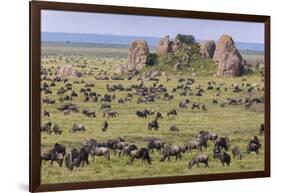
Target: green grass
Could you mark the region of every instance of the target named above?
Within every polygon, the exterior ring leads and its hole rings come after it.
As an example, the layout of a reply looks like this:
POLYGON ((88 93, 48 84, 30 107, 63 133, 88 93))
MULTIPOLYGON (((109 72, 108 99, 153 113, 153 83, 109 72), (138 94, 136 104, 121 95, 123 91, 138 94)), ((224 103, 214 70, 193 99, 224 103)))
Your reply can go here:
MULTIPOLYGON (((101 142, 111 138, 122 137, 129 143, 135 143, 140 147, 146 146, 148 138, 153 136, 161 139, 166 142, 182 146, 188 140, 193 138, 202 129, 218 133, 220 135, 228 135, 232 145, 237 144, 243 153, 243 160, 233 160, 230 166, 222 167, 220 163, 212 158, 212 143, 209 141, 209 147, 203 152, 210 156, 209 168, 200 167, 187 170, 187 163, 196 152, 189 154, 185 153, 182 160, 176 161, 173 157, 170 162, 160 162, 160 155, 155 151, 151 155, 153 160, 152 165, 142 164, 140 160, 135 160, 133 165, 128 165, 129 157, 120 158, 111 152, 111 161, 107 161, 101 157, 97 157, 94 163, 90 158, 90 165, 70 171, 63 167, 59 167, 55 164, 53 168, 48 167, 48 163, 43 163, 41 176, 43 184, 54 183, 120 179, 162 176, 169 176, 235 172, 264 170, 264 163, 263 138, 259 136, 262 143, 260 155, 246 154, 246 145, 251 137, 258 134, 258 126, 264 122, 264 105, 254 105, 251 109, 247 110, 241 105, 222 108, 218 105, 214 105, 210 102, 218 92, 214 90, 206 91, 207 81, 213 80, 219 83, 225 83, 228 88, 233 84, 242 84, 242 79, 247 78, 247 83, 257 83, 261 85, 261 77, 257 72, 247 76, 234 78, 219 78, 208 75, 195 76, 195 82, 191 87, 193 91, 199 84, 206 92, 200 97, 193 96, 187 97, 181 97, 178 93, 174 94, 175 98, 171 101, 158 100, 154 103, 142 104, 136 103, 138 97, 134 96, 132 101, 124 104, 117 104, 117 100, 112 103, 112 109, 120 113, 120 117, 107 119, 110 127, 106 133, 101 132, 101 124, 105 120, 100 109, 100 103, 84 102, 81 94, 71 102, 78 105, 80 111, 86 108, 97 112, 97 118, 89 118, 79 113, 71 113, 69 117, 56 110, 60 103, 56 94, 46 96, 42 93, 42 98, 48 97, 57 101, 54 105, 42 104, 42 112, 45 108, 51 113, 51 117, 42 117, 42 125, 51 120, 53 124, 58 123, 64 132, 61 136, 41 134, 41 150, 50 149, 55 142, 63 143, 69 149, 74 147, 79 148, 86 139, 94 138, 101 142), (147 130, 147 125, 154 117, 144 119, 136 117, 135 111, 146 108, 161 112, 165 117, 159 121, 160 127, 158 132, 151 132, 147 130), (178 109, 178 101, 187 98, 192 102, 207 104, 208 111, 204 113, 200 110, 178 109), (87 132, 73 134, 68 132, 74 123, 80 123, 86 126, 87 132), (166 111, 177 108, 178 116, 167 118, 166 111), (174 123, 180 128, 180 133, 171 133, 168 128, 174 123)), ((128 59, 123 55, 126 49, 116 48, 107 49, 103 48, 55 45, 47 45, 42 48, 43 53, 42 64, 44 68, 52 68, 53 74, 56 67, 68 64, 87 64, 86 68, 76 68, 80 71, 88 72, 92 69, 95 75, 102 71, 106 71, 110 74, 115 65, 122 64, 126 65, 128 59), (56 55, 51 53, 59 51, 56 55)), ((134 78, 130 81, 96 81, 93 76, 85 76, 78 79, 97 84, 92 90, 101 94, 106 94, 105 84, 120 84, 127 86, 140 83, 134 78)), ((166 78, 161 77, 159 83, 164 85, 171 94, 172 88, 176 87, 178 78, 187 76, 187 74, 169 73, 172 81, 166 82, 166 78)), ((234 94, 229 88, 228 91, 221 91, 221 95, 217 97, 220 103, 225 102, 227 97, 243 98, 247 95, 246 91, 234 94)), ((79 93, 80 88, 85 84, 73 84, 73 90, 79 93)), ((51 90, 55 93, 64 83, 57 83, 51 90)), ((115 92, 116 98, 124 97, 127 92, 115 92)), ((263 96, 262 92, 255 91, 255 96, 263 96)), ((77 78, 72 77, 68 79, 70 83, 77 78)), ((153 83, 145 80, 145 86, 153 83)))

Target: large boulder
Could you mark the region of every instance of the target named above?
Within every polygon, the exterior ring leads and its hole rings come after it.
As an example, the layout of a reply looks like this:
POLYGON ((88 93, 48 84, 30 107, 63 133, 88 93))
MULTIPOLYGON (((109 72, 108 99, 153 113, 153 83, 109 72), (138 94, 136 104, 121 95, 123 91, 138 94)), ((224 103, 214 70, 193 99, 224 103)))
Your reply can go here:
POLYGON ((129 51, 129 58, 128 71, 132 72, 137 71, 139 71, 144 68, 148 60, 149 56, 149 48, 147 42, 144 40, 135 40, 130 44, 129 51))
POLYGON ((202 58, 213 58, 216 47, 216 45, 214 41, 212 40, 207 40, 200 43, 200 53, 202 58))
POLYGON ((213 58, 218 66, 217 76, 239 76, 241 75, 241 71, 243 59, 239 51, 236 47, 234 42, 231 36, 227 35, 223 34, 225 35, 222 35, 217 43, 216 48, 216 50, 213 58))
POLYGON ((165 55, 169 52, 170 52, 171 49, 170 44, 169 36, 167 36, 169 35, 165 36, 162 38, 161 38, 156 47, 156 54, 161 56, 165 55))
POLYGON ((159 56, 164 56, 168 54, 169 53, 174 52, 180 48, 182 44, 180 41, 181 40, 175 39, 174 41, 170 41, 169 36, 167 35, 160 39, 160 40, 156 47, 156 54, 159 56))
POLYGON ((69 76, 77 76, 76 70, 75 70, 73 66, 69 65, 65 65, 58 69, 58 74, 61 76, 66 76, 64 77, 69 76))

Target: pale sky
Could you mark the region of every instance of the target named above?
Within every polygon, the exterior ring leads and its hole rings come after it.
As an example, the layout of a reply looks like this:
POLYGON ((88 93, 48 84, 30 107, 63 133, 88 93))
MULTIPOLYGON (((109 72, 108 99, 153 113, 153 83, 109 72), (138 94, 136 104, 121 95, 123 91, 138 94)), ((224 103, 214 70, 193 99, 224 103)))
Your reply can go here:
POLYGON ((213 20, 194 19, 165 17, 143 16, 124 15, 114 14, 93 13, 64 11, 44 10, 41 13, 41 32, 55 32, 78 33, 126 35, 138 36, 162 37, 165 35, 169 35, 174 38, 177 33, 194 35, 197 40, 206 40, 211 39, 217 41, 222 34, 228 34, 232 36, 235 41, 243 42, 264 43, 264 24, 262 23, 213 20))

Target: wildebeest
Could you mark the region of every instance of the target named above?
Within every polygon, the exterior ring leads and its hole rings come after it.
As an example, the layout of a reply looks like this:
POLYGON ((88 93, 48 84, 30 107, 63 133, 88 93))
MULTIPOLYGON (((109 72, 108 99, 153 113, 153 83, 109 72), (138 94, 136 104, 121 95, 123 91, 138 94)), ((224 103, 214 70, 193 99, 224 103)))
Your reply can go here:
POLYGON ((43 115, 47 117, 50 117, 50 112, 49 112, 46 110, 44 110, 43 115))
POLYGON ((109 125, 107 121, 104 121, 102 125, 102 129, 101 127, 102 132, 105 132, 108 128, 109 125))
POLYGON ((65 160, 65 164, 68 169, 73 170, 74 166, 76 167, 80 167, 80 164, 83 167, 86 161, 87 166, 89 163, 88 159, 89 153, 82 147, 79 152, 76 148, 74 148, 66 155, 65 160))
POLYGON ((219 159, 222 164, 223 167, 226 163, 228 166, 229 166, 231 162, 231 158, 230 155, 225 152, 221 153, 222 152, 214 154, 214 158, 219 159))
POLYGON ((116 117, 120 114, 118 112, 110 110, 106 111, 103 112, 103 117, 113 117, 111 118, 116 117))
POLYGON ((90 154, 93 158, 94 161, 95 156, 103 156, 105 159, 110 160, 110 153, 108 148, 106 147, 94 147, 90 152, 90 154))
POLYGON ((259 146, 258 145, 253 143, 249 143, 247 146, 247 152, 248 154, 252 152, 256 152, 254 153, 259 154, 259 146))
POLYGON ((175 156, 177 160, 182 158, 181 154, 182 150, 182 148, 176 145, 164 144, 163 149, 162 153, 161 151, 161 156, 160 161, 165 161, 168 157, 168 161, 170 161, 170 156, 175 156))
POLYGON ((50 121, 46 123, 41 129, 41 131, 48 133, 50 135, 52 132, 51 126, 52 124, 50 121))
POLYGON ((55 143, 53 148, 57 153, 61 153, 63 156, 64 157, 66 153, 66 147, 64 145, 57 143, 55 143))
POLYGON ((96 117, 96 112, 95 111, 91 111, 87 109, 85 109, 82 111, 82 115, 83 114, 89 117, 96 117))
POLYGON ((174 109, 170 110, 168 113, 167 111, 167 116, 173 115, 177 115, 177 111, 174 109))
POLYGON ((241 160, 242 158, 242 153, 240 151, 239 147, 236 145, 234 145, 232 149, 232 153, 234 158, 237 158, 241 160))
MULTIPOLYGON (((195 139, 190 141, 189 140, 184 149, 185 152, 186 150, 188 153, 192 151, 192 149, 198 149, 196 150, 202 152, 202 147, 204 144, 203 138, 197 138, 199 139, 195 139)), ((206 144, 205 147, 207 147, 206 144)))
POLYGON ((250 144, 256 144, 260 149, 261 145, 257 136, 255 136, 252 138, 251 139, 249 143, 250 144))
POLYGON ((154 129, 154 131, 158 131, 159 127, 159 123, 158 125, 157 117, 156 119, 148 123, 148 130, 150 130, 154 129))
POLYGON ((53 162, 56 161, 61 168, 63 161, 63 155, 62 153, 58 153, 55 149, 51 149, 53 150, 45 151, 41 152, 40 161, 41 159, 41 166, 42 164, 42 160, 49 161, 50 161, 50 165, 48 166, 53 167, 53 162))
POLYGON ((69 132, 74 133, 79 131, 86 132, 86 131, 85 127, 81 124, 74 124, 72 128, 72 130, 71 128, 69 132))
POLYGON ((229 145, 229 138, 226 136, 218 138, 215 142, 215 146, 217 146, 219 148, 223 148, 227 151, 228 151, 229 145))
POLYGON ((140 110, 136 111, 136 115, 140 117, 144 117, 147 118, 148 114, 149 114, 147 110, 139 111, 140 110))
POLYGON ((123 146, 122 152, 122 156, 127 155, 129 156, 131 152, 131 151, 139 149, 138 148, 135 144, 131 144, 129 145, 128 145, 124 147, 123 146))
POLYGON ((58 124, 55 124, 53 128, 53 132, 57 135, 61 135, 62 134, 62 130, 60 128, 58 124))
POLYGON ((172 125, 171 127, 170 125, 170 131, 175 131, 179 132, 179 130, 176 125, 172 125))
POLYGON ((144 163, 145 160, 149 163, 147 164, 151 164, 151 159, 149 154, 149 150, 146 148, 139 148, 141 149, 131 151, 130 156, 131 158, 129 163, 132 164, 133 164, 134 159, 142 159, 142 163, 144 163))
POLYGON ((207 131, 202 130, 201 132, 200 130, 200 134, 196 137, 199 138, 197 137, 201 136, 206 140, 210 140, 214 142, 215 142, 216 138, 217 140, 218 135, 216 133, 212 133, 207 131))
POLYGON ((156 150, 161 151, 162 147, 163 149, 164 142, 161 141, 161 140, 155 138, 151 139, 150 139, 148 143, 147 148, 148 150, 152 150, 153 153, 153 149, 158 149, 156 150))
POLYGON ((259 130, 260 135, 263 135, 265 130, 264 124, 261 124, 259 130))
POLYGON ((196 163, 197 167, 199 167, 199 163, 204 163, 206 168, 207 166, 208 168, 208 159, 209 159, 208 155, 202 154, 198 154, 200 155, 197 155, 193 157, 192 158, 189 162, 188 164, 188 168, 191 169, 196 163))

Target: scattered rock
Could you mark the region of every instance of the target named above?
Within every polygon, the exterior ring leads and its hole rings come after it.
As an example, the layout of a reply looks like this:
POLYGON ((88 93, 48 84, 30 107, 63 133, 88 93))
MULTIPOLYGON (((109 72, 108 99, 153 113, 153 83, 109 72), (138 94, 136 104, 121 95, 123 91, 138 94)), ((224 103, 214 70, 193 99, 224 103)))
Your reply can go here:
POLYGON ((243 59, 239 51, 236 47, 234 42, 231 36, 227 35, 222 35, 219 40, 216 47, 216 50, 214 54, 214 60, 218 66, 217 76, 239 76, 241 75, 241 71, 242 63, 243 59))
POLYGON ((164 56, 168 54, 169 53, 175 52, 176 51, 181 47, 182 43, 177 39, 173 40, 175 41, 171 41, 170 42, 168 34, 162 38, 161 39, 156 47, 156 55, 160 56, 164 56))
POLYGON ((130 72, 139 71, 144 68, 148 60, 149 54, 149 48, 147 42, 144 40, 135 40, 130 44, 129 51, 129 58, 128 71, 130 72))

